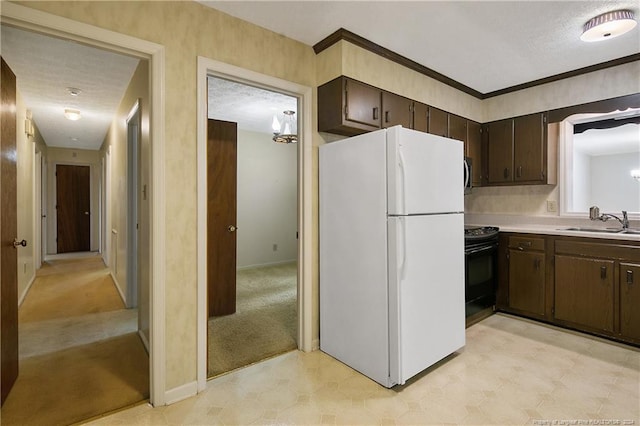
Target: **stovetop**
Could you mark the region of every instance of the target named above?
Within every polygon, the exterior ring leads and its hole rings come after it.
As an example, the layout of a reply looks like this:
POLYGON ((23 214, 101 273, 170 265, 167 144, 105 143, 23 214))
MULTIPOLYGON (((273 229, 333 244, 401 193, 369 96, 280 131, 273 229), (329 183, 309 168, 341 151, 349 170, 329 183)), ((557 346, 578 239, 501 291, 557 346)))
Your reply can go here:
POLYGON ((499 232, 499 228, 492 226, 475 226, 465 225, 464 234, 467 241, 471 240, 475 240, 488 239, 493 238, 497 236, 499 232))

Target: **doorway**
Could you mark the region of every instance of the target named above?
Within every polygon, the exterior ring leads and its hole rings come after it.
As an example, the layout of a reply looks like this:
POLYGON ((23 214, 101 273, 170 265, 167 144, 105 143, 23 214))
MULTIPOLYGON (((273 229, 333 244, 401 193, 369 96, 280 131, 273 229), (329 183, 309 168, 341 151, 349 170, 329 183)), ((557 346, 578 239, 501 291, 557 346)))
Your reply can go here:
MULTIPOLYGON (((161 106, 164 90, 161 72, 164 68, 164 48, 157 44, 104 30, 95 26, 67 20, 61 17, 44 13, 34 14, 33 10, 14 4, 3 6, 2 23, 10 23, 13 28, 34 30, 42 34, 55 36, 65 40, 72 40, 85 46, 108 47, 110 51, 123 53, 150 61, 148 76, 151 80, 148 85, 152 107, 147 110, 151 119, 147 123, 146 132, 153 135, 153 152, 146 151, 151 162, 149 170, 153 177, 154 185, 153 192, 157 196, 150 199, 150 205, 147 210, 154 223, 149 247, 154 246, 150 263, 153 270, 153 280, 150 284, 152 298, 150 306, 164 307, 164 251, 159 249, 164 239, 164 222, 158 218, 163 217, 164 205, 162 196, 164 189, 164 164, 163 160, 164 144, 164 114, 161 106), (64 33, 53 28, 65 28, 64 33)), ((156 356, 151 358, 151 402, 155 405, 164 404, 166 383, 163 379, 165 371, 164 358, 164 318, 166 313, 162 309, 152 310, 148 305, 147 314, 151 310, 152 318, 146 318, 147 328, 151 327, 149 347, 156 356)), ((3 54, 6 46, 3 42, 3 54)))
POLYGON ((296 222, 298 227, 297 254, 297 298, 296 302, 297 318, 297 335, 295 339, 300 350, 309 351, 319 347, 319 342, 314 336, 312 317, 314 310, 312 299, 313 288, 311 271, 313 253, 312 244, 312 139, 311 135, 312 121, 312 88, 205 58, 198 57, 198 177, 198 263, 198 364, 197 373, 199 390, 205 389, 207 376, 207 344, 208 316, 206 299, 207 295, 206 205, 207 195, 206 179, 207 131, 207 80, 210 75, 287 94, 298 99, 299 139, 296 153, 298 166, 296 171, 297 195, 296 222))

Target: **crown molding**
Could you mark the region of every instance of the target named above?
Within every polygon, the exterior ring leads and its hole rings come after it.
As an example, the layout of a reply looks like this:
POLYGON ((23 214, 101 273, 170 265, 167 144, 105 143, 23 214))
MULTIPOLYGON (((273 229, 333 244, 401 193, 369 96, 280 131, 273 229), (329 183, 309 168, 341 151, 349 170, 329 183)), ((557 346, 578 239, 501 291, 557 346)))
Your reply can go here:
POLYGON ((490 92, 484 93, 478 91, 431 69, 412 60, 362 37, 343 28, 342 27, 313 46, 316 55, 339 41, 343 40, 383 57, 470 95, 478 99, 486 99, 545 84, 588 73, 636 61, 640 60, 640 54, 635 54, 551 76, 490 92))

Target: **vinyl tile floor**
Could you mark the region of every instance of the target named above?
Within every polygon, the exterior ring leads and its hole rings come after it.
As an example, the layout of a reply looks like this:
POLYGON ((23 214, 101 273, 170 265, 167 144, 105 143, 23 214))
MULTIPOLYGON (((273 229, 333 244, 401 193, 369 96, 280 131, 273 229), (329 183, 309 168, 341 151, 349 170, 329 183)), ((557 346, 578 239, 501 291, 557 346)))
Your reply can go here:
POLYGON ((146 403, 94 421, 95 425, 151 424, 156 425, 218 425, 285 424, 330 425, 336 424, 369 425, 481 424, 486 425, 640 425, 640 349, 510 316, 496 314, 468 328, 465 348, 414 378, 405 385, 386 389, 320 351, 308 353, 294 351, 211 380, 202 394, 165 407, 152 408, 146 403))

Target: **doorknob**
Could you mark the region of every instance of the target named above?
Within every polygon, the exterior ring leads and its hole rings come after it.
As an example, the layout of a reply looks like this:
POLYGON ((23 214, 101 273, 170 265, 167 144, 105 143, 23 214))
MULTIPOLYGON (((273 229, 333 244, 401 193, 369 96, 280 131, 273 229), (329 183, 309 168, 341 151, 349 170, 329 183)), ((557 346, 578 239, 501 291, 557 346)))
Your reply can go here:
POLYGON ((13 242, 13 247, 16 248, 20 246, 25 247, 27 246, 27 241, 23 239, 24 240, 18 241, 16 237, 13 242))
POLYGON ((229 225, 227 229, 229 230, 227 231, 231 233, 234 232, 238 229, 237 227, 233 225, 229 225))
POLYGON ((83 213, 86 215, 90 215, 90 212, 86 211, 83 213))

